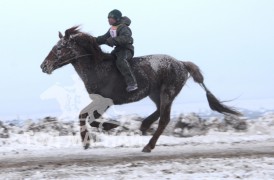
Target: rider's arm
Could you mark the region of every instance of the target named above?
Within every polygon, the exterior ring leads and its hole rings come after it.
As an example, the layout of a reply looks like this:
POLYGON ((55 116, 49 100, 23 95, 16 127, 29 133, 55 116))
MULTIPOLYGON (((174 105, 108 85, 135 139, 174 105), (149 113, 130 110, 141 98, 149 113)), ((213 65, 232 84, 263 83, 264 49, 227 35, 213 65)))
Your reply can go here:
POLYGON ((119 35, 116 37, 112 38, 113 40, 114 45, 117 46, 125 46, 129 44, 133 44, 132 32, 131 31, 129 27, 125 25, 124 26, 123 25, 119 31, 119 35))
POLYGON ((99 45, 106 44, 107 39, 110 37, 111 37, 109 31, 106 31, 108 32, 104 34, 104 35, 96 37, 96 41, 98 44, 99 45))

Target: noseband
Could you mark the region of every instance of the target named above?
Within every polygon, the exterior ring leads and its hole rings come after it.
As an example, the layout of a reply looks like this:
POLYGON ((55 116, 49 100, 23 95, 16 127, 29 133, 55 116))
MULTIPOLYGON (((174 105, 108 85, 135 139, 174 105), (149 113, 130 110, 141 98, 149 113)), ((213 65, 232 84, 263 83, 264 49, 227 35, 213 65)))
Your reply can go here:
POLYGON ((90 56, 93 54, 85 54, 83 55, 79 54, 79 52, 75 50, 75 46, 74 48, 75 43, 75 41, 73 44, 69 43, 68 46, 66 43, 65 45, 62 43, 58 43, 57 48, 57 52, 55 53, 52 48, 52 50, 51 50, 53 54, 54 54, 56 58, 55 61, 60 61, 62 60, 64 56, 70 55, 72 57, 65 60, 63 60, 60 64, 60 65, 65 64, 73 60, 76 60, 83 57, 90 56), (61 55, 61 49, 63 48, 67 48, 71 50, 67 53, 63 55, 61 55))

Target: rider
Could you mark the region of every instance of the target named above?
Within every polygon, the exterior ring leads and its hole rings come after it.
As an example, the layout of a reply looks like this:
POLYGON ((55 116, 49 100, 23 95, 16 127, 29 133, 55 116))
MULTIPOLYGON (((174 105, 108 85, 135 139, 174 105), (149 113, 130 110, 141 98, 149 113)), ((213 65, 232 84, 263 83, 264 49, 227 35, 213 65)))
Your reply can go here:
POLYGON ((129 92, 139 89, 135 77, 128 62, 132 58, 134 54, 134 50, 132 34, 131 30, 129 27, 130 23, 131 23, 130 19, 126 17, 127 16, 122 17, 122 13, 119 10, 115 9, 108 13, 108 21, 111 26, 111 27, 107 32, 106 34, 97 37, 96 40, 99 45, 106 44, 111 47, 115 46, 115 48, 111 53, 115 55, 116 59, 116 65, 118 69, 124 77, 126 82, 127 86, 126 90, 129 92))

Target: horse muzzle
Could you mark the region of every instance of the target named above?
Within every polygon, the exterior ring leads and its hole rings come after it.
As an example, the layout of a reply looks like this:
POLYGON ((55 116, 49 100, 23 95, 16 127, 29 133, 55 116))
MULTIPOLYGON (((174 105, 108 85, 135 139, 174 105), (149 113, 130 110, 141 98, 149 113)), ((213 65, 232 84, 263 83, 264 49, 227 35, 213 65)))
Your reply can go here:
POLYGON ((51 65, 45 61, 46 62, 43 62, 40 66, 42 70, 43 73, 51 74, 53 72, 54 68, 54 67, 55 66, 51 65))

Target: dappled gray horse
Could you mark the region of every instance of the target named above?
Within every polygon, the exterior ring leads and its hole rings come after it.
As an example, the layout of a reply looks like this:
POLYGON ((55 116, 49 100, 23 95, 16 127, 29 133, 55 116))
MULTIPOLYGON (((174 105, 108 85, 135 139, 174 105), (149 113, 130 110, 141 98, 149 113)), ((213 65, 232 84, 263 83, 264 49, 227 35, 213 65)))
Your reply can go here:
MULTIPOLYGON (((156 105, 157 109, 142 122, 140 129, 144 135, 154 121, 160 118, 158 128, 147 145, 143 148, 143 152, 151 152, 155 147, 157 141, 169 122, 172 103, 186 82, 190 74, 196 83, 200 84, 206 93, 210 108, 215 111, 225 114, 241 115, 238 111, 224 105, 209 91, 203 82, 203 77, 198 66, 191 62, 187 62, 179 61, 168 55, 149 55, 140 57, 136 57, 129 61, 138 83, 139 89, 130 93, 126 91, 126 84, 122 76, 116 67, 115 62, 115 58, 110 54, 103 52, 96 42, 94 37, 86 33, 79 31, 77 26, 66 30, 64 37, 59 31, 59 36, 60 40, 53 47, 41 65, 42 71, 50 75, 56 69, 68 64, 72 64, 78 74, 83 81, 87 90, 90 95, 96 94, 112 101, 108 105, 119 105, 138 101, 148 96, 156 105)), ((88 148, 90 139, 86 126, 86 120, 91 114, 95 118, 99 118, 103 112, 93 111, 92 114, 88 113, 89 108, 94 109, 90 105, 79 115, 81 130, 81 136, 84 148, 88 148)), ((102 127, 107 130, 119 126, 115 124, 106 124, 102 127)), ((90 121, 91 126, 99 127, 100 122, 90 121)), ((104 107, 100 109, 106 110, 109 107, 104 107)))

